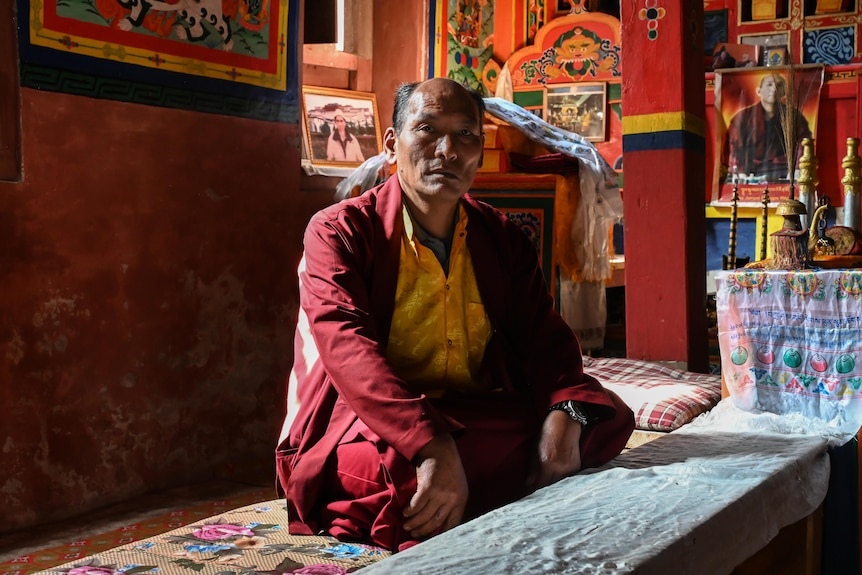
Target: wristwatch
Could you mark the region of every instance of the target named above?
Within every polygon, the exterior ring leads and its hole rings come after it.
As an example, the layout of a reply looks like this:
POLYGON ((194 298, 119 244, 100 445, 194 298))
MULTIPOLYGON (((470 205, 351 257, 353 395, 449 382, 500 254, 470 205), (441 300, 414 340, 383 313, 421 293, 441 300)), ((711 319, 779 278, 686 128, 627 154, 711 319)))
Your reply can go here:
POLYGON ((583 427, 586 427, 590 421, 590 419, 584 407, 579 403, 573 400, 567 400, 558 403, 551 406, 550 411, 559 410, 566 412, 574 421, 580 422, 583 427))

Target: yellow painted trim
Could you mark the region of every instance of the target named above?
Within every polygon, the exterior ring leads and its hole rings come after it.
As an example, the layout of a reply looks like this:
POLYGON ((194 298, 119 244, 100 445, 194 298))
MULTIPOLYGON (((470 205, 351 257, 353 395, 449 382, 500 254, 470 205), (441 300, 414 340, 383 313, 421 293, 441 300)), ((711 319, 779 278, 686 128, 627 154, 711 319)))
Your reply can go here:
POLYGON ((631 116, 622 116, 622 127, 623 135, 668 131, 686 131, 702 137, 706 136, 706 124, 704 120, 685 112, 668 112, 664 113, 647 114, 631 116))

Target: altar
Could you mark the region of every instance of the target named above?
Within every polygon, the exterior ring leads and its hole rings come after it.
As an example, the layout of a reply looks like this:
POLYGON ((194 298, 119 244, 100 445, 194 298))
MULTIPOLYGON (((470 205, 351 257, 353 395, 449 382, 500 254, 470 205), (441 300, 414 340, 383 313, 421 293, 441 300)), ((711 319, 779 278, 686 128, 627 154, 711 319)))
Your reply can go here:
POLYGON ((824 435, 828 435, 833 466, 829 494, 832 504, 825 507, 823 545, 824 563, 859 565, 861 548, 859 521, 862 498, 862 453, 857 439, 862 421, 862 268, 832 269, 815 268, 795 271, 781 270, 743 269, 719 272, 716 277, 716 303, 719 345, 721 352, 723 393, 742 409, 764 413, 791 414, 807 418, 807 426, 822 425, 824 435))
POLYGON ((798 413, 824 421, 847 439, 854 436, 862 423, 862 269, 814 269, 794 271, 741 269, 717 273, 716 307, 718 319, 718 339, 721 352, 723 384, 738 407, 777 413, 798 413))
MULTIPOLYGON (((821 573, 839 573, 829 555, 844 550, 837 568, 852 568, 858 532, 853 523, 845 529, 833 518, 836 506, 855 523, 857 499, 836 488, 836 481, 858 476, 833 454, 856 435, 862 415, 862 270, 808 270, 791 272, 744 269, 717 274, 717 304, 722 370, 729 397, 706 415, 673 432, 623 454, 599 469, 587 470, 367 568, 367 575, 406 573, 724 573, 821 573), (743 567, 766 555, 771 562, 752 570, 743 567), (795 540, 776 536, 798 526, 795 540)), ((859 484, 852 480, 849 487, 855 492, 859 484)))

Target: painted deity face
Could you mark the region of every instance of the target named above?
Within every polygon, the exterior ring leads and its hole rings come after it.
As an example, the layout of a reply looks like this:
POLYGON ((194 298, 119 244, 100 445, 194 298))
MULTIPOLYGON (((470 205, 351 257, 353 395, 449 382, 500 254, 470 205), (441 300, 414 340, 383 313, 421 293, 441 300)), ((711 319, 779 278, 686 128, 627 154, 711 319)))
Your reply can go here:
POLYGON ((581 30, 576 30, 575 34, 569 38, 563 40, 557 50, 560 61, 571 61, 580 62, 588 60, 596 60, 599 58, 600 44, 597 40, 586 35, 581 30))
POLYGON ((446 199, 457 199, 469 190, 482 159, 484 137, 476 103, 465 89, 449 79, 436 78, 427 81, 418 86, 407 103, 407 111, 401 132, 397 135, 393 128, 388 128, 384 140, 388 160, 397 162, 399 179, 405 194, 416 203, 427 203, 435 198, 446 199))

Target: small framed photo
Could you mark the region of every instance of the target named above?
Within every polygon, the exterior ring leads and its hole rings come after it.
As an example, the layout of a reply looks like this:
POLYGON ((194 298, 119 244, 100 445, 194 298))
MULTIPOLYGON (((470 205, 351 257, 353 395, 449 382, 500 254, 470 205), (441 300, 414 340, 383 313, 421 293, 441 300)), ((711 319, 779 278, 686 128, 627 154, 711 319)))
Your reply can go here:
POLYGON ((587 140, 599 142, 606 140, 606 109, 607 95, 606 82, 582 82, 580 83, 550 85, 546 89, 543 119, 551 124, 582 136, 587 140))
POLYGON ((312 164, 345 167, 358 166, 367 159, 382 152, 382 142, 376 98, 373 93, 309 86, 302 86, 303 134, 304 155, 312 164))
POLYGON ((761 49, 760 45, 754 45, 734 43, 720 43, 715 46, 715 51, 713 55, 712 66, 713 71, 726 68, 755 67, 759 65, 761 49))
POLYGON ((764 59, 764 65, 769 67, 776 66, 782 66, 788 64, 788 51, 786 46, 769 46, 765 48, 764 59))

